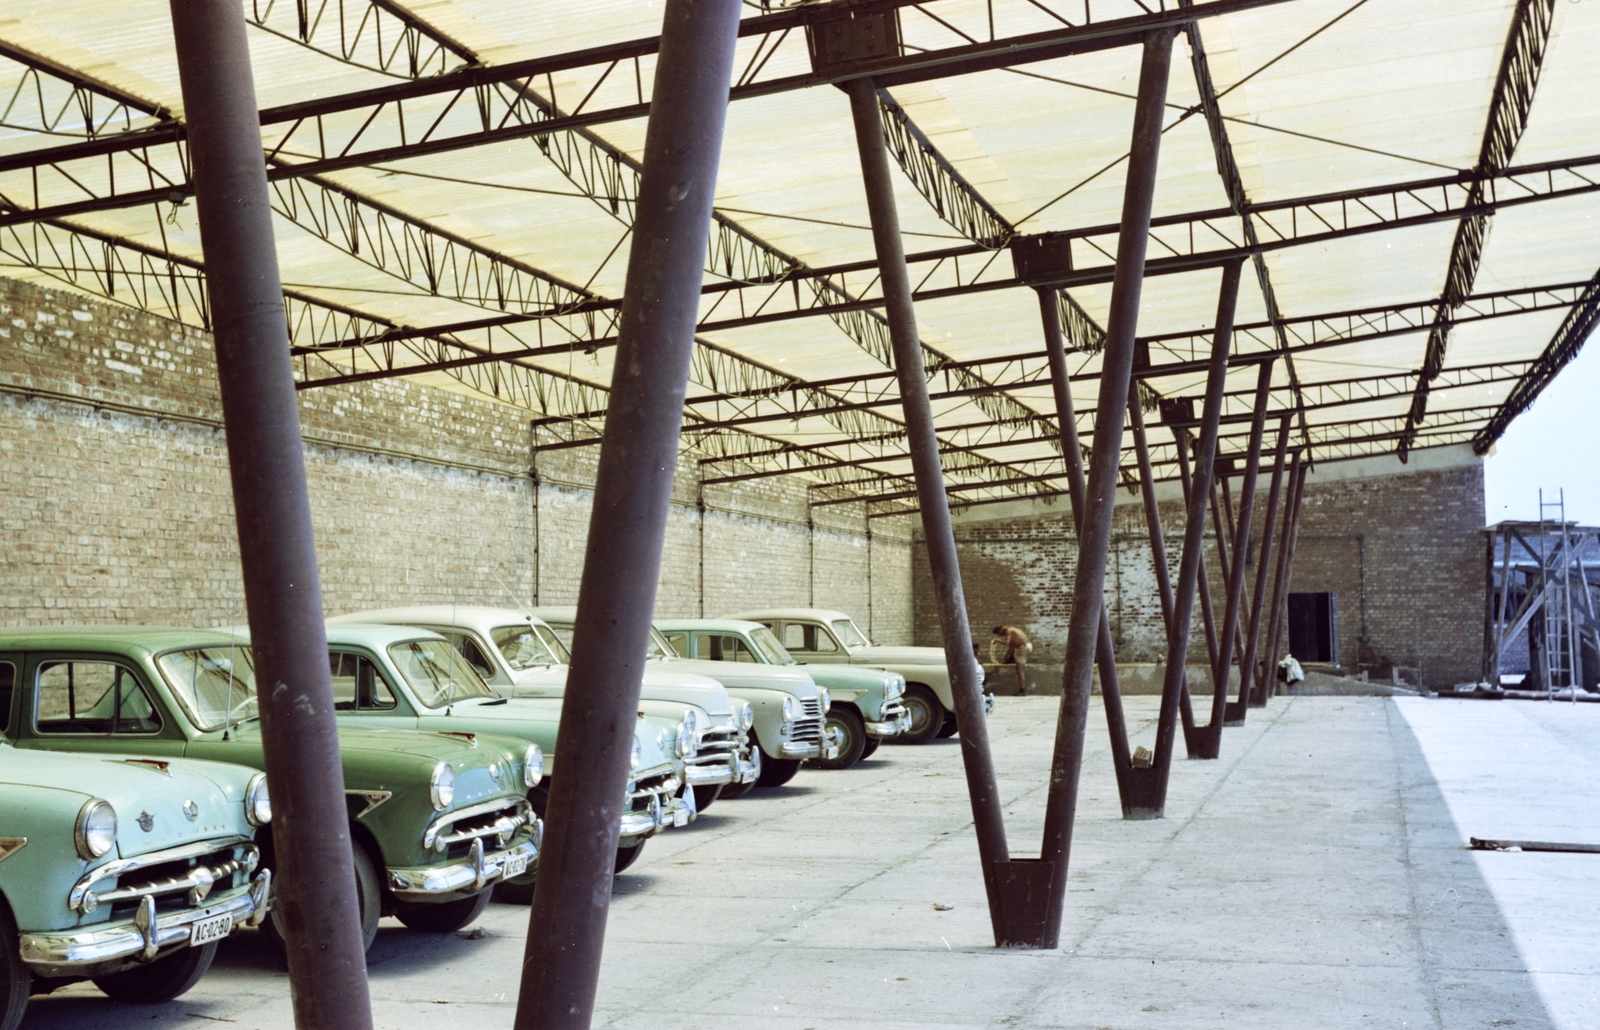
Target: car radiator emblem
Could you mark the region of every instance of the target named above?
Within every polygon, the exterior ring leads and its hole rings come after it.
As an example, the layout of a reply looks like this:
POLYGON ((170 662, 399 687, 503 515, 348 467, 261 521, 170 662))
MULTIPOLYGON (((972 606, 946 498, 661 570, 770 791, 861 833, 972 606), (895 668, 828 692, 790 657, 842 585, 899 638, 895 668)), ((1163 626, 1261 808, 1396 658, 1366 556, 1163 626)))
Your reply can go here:
POLYGON ((199 812, 197 804, 192 800, 187 800, 183 803, 182 810, 188 820, 193 821, 197 819, 199 812))
POLYGON ((149 812, 142 811, 136 821, 142 831, 149 832, 153 829, 154 821, 153 817, 149 812))

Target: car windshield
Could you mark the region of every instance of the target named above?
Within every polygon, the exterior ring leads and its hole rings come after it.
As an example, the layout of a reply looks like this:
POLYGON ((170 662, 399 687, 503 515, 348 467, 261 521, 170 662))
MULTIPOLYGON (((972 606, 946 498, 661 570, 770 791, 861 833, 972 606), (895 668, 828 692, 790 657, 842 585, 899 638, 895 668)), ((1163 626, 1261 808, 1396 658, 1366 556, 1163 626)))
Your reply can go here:
POLYGON ((678 656, 676 651, 657 628, 651 626, 649 640, 647 647, 647 658, 654 659, 674 658, 678 656))
POLYGON ((546 646, 557 658, 558 662, 562 664, 570 664, 571 656, 569 651, 561 639, 547 626, 534 626, 535 631, 546 646))
POLYGON ((764 626, 751 631, 749 637, 755 648, 768 664, 785 665, 797 664, 795 660, 772 632, 764 626))
POLYGON ((491 638, 510 668, 515 671, 536 667, 553 665, 561 662, 531 624, 515 624, 496 627, 491 631, 491 638))
POLYGON ((441 640, 415 640, 390 645, 388 654, 422 705, 429 708, 443 707, 464 699, 494 696, 483 680, 448 642, 441 640))
POLYGON ((830 624, 842 644, 849 650, 871 646, 870 642, 850 619, 835 620, 830 624))
POLYGON ((193 648, 166 653, 158 658, 156 663, 172 692, 195 727, 203 732, 221 729, 231 722, 238 723, 258 716, 252 654, 248 645, 193 648))

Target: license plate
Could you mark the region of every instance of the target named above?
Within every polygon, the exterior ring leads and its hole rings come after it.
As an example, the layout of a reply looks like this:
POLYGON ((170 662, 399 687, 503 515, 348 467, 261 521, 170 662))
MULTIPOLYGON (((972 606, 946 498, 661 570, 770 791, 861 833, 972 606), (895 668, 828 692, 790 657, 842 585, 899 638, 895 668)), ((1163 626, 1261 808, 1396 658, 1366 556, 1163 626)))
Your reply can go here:
POLYGON ((524 852, 519 851, 504 856, 503 861, 504 878, 509 879, 525 875, 528 865, 528 855, 524 852))
POLYGON ((200 920, 192 924, 190 942, 190 946, 198 946, 228 937, 233 928, 233 917, 229 913, 200 920))
POLYGON ((679 808, 674 811, 673 822, 674 826, 680 828, 688 825, 689 821, 689 814, 687 810, 683 808, 679 808))

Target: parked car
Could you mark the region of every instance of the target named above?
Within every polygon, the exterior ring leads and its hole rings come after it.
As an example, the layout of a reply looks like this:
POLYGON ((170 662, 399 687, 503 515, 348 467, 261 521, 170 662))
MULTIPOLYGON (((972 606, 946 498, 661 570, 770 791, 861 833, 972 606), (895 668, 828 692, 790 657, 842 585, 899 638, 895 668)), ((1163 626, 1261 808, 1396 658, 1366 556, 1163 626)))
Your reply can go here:
MULTIPOLYGON (((336 684, 350 682, 344 693, 354 692, 354 702, 339 712, 341 721, 463 735, 492 734, 515 737, 543 752, 543 777, 528 786, 527 801, 542 819, 552 778, 560 773, 556 747, 561 699, 507 698, 498 696, 440 634, 409 626, 331 622, 326 627, 331 662, 336 684)), ((667 828, 685 826, 696 817, 694 792, 681 790, 684 765, 695 758, 693 735, 686 723, 645 715, 636 717, 627 809, 621 816, 616 871, 621 872, 637 860, 647 840, 667 828)), ((496 891, 497 899, 525 904, 533 897, 533 875, 512 879, 496 891)))
MULTIPOLYGON (((895 737, 909 729, 910 717, 900 700, 905 691, 905 678, 899 673, 867 668, 820 664, 803 669, 832 699, 825 715, 824 744, 837 752, 836 757, 812 759, 810 764, 827 769, 845 769, 876 749, 882 739, 895 737)), ((654 624, 680 657, 781 666, 799 665, 769 629, 760 623, 732 619, 666 619, 654 624)))
MULTIPOLYGON (((489 901, 488 889, 504 878, 522 876, 536 859, 542 831, 523 792, 539 782, 545 761, 539 748, 524 741, 478 735, 381 729, 353 723, 341 727, 340 746, 362 926, 367 946, 373 941, 381 914, 393 914, 414 931, 449 932, 473 922, 489 901)), ((131 753, 152 759, 207 758, 260 770, 264 765, 251 651, 240 637, 212 630, 91 627, 68 629, 0 629, 0 662, 18 671, 6 735, 20 748, 97 753, 131 753)), ((283 929, 276 910, 261 925, 267 945, 283 956, 283 929)), ((270 826, 258 836, 262 866, 274 867, 270 826)), ((352 705, 354 681, 336 681, 336 706, 352 705)))
MULTIPOLYGON (((779 786, 791 780, 804 760, 827 757, 822 741, 823 717, 830 701, 801 668, 680 659, 659 633, 653 630, 646 658, 671 670, 705 675, 721 683, 731 696, 750 702, 755 716, 749 739, 759 746, 760 772, 754 783, 724 786, 722 798, 742 796, 755 786, 779 786)), ((575 617, 574 607, 537 607, 531 613, 553 628, 569 650, 575 617)))
MULTIPOLYGON (((483 606, 432 605, 367 611, 337 617, 329 623, 372 623, 412 626, 432 630, 448 639, 496 694, 508 697, 561 698, 566 691, 571 654, 547 623, 521 610, 483 606)), ((717 680, 647 662, 642 678, 639 710, 650 716, 686 722, 695 742, 694 756, 685 760, 685 782, 693 789, 696 810, 703 810, 715 800, 723 785, 753 783, 759 772, 755 751, 746 738, 755 718, 748 702, 731 697, 717 680)))
MULTIPOLYGON (((899 740, 909 744, 922 744, 939 736, 952 736, 957 730, 946 655, 942 648, 874 645, 846 613, 833 610, 809 608, 749 610, 730 617, 759 622, 772 631, 795 658, 810 665, 834 664, 863 666, 901 673, 907 684, 903 703, 911 718, 911 727, 899 740)), ((993 694, 985 694, 986 712, 993 709, 993 694)), ((976 673, 979 683, 984 677, 980 667, 976 673)))
MULTIPOLYGON (((89 756, 25 750, 0 744, 0 948, 0 1030, 16 1030, 32 993, 46 993, 86 978, 115 1000, 150 1003, 178 997, 199 981, 211 964, 219 942, 240 927, 258 925, 267 912, 271 873, 262 868, 254 836, 271 818, 270 799, 262 773, 221 763, 109 753, 89 756)), ((9 698, 18 668, 14 662, 0 663, 0 690, 9 698)))

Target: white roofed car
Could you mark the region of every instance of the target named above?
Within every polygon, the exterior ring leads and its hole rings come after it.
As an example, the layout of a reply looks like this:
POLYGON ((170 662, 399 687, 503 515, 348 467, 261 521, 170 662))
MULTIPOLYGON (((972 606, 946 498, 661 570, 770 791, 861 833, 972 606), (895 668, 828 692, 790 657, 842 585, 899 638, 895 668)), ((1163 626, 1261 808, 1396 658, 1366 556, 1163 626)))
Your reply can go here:
MULTIPOLYGON (((444 635, 497 694, 502 696, 559 698, 565 695, 570 657, 565 644, 546 622, 527 611, 489 606, 440 604, 365 611, 337 617, 330 622, 371 623, 417 627, 444 635)), ((696 811, 707 806, 728 787, 754 783, 760 771, 760 760, 745 738, 755 718, 748 702, 732 697, 717 680, 682 669, 668 669, 656 663, 648 663, 642 681, 639 708, 646 716, 688 721, 685 712, 692 713, 695 754, 686 760, 685 777, 695 793, 696 811)))
MULTIPOLYGON (((722 684, 734 698, 748 701, 754 710, 754 725, 749 735, 759 745, 762 767, 755 785, 764 787, 781 786, 794 776, 803 760, 824 757, 824 716, 829 703, 826 693, 799 667, 694 660, 679 657, 658 631, 653 628, 647 658, 647 680, 654 670, 672 673, 692 673, 712 677, 722 684)), ((550 625, 570 648, 576 608, 544 606, 533 609, 533 614, 550 625)), ((749 788, 724 787, 721 797, 742 796, 749 788)))
MULTIPOLYGON (((729 617, 761 623, 775 633, 788 652, 803 663, 860 665, 900 673, 907 680, 903 704, 911 716, 911 729, 897 739, 907 744, 921 744, 940 736, 951 736, 957 731, 953 697, 944 649, 940 648, 874 644, 846 612, 816 608, 774 608, 737 613, 729 617)), ((986 710, 992 710, 993 694, 985 695, 986 710)), ((984 676, 980 666, 975 673, 980 683, 984 676)))

